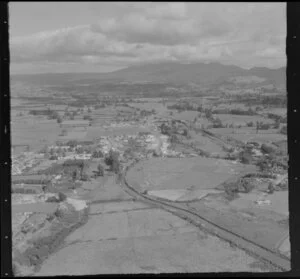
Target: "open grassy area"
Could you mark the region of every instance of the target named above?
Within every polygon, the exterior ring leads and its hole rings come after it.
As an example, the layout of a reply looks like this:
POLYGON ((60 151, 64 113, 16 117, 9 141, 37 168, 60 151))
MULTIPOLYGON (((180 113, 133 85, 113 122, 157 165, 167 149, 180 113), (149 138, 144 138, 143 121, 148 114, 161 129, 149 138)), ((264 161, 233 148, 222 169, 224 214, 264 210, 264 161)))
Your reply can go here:
POLYGON ((219 118, 222 122, 222 123, 226 125, 227 124, 229 125, 233 123, 235 125, 246 125, 247 122, 253 122, 254 124, 258 121, 260 121, 264 123, 273 123, 274 121, 270 119, 265 118, 260 116, 254 115, 255 116, 245 115, 241 115, 223 114, 216 114, 215 116, 219 118))
POLYGON ((11 125, 11 133, 12 145, 19 145, 26 144, 30 146, 30 150, 37 150, 47 144, 51 144, 57 140, 60 132, 60 128, 58 124, 53 120, 41 121, 37 119, 24 119, 16 122, 11 125))
POLYGON ((227 155, 226 154, 226 153, 219 144, 216 143, 211 139, 202 135, 201 133, 197 133, 193 131, 190 132, 191 138, 191 139, 182 141, 185 143, 193 143, 195 147, 196 147, 204 151, 210 153, 208 154, 213 154, 223 156, 227 155))
POLYGON ((179 189, 184 189, 192 187, 195 189, 207 189, 214 188, 218 185, 237 173, 243 171, 256 169, 252 166, 245 166, 241 164, 219 159, 203 158, 168 158, 167 159, 153 158, 147 161, 139 163, 128 172, 128 183, 132 183, 139 186, 143 190, 156 190, 179 189))

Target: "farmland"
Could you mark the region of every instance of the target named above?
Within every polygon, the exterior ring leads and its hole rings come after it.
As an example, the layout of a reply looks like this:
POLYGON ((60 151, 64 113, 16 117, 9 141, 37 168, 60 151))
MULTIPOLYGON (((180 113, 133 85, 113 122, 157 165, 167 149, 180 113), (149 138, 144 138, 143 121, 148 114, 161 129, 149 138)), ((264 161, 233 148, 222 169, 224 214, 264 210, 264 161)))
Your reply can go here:
POLYGON ((142 191, 146 190, 161 190, 180 189, 184 190, 192 187, 194 191, 213 188, 225 181, 235 174, 247 170, 255 170, 255 168, 248 166, 246 167, 241 164, 235 164, 229 161, 220 159, 204 158, 183 158, 179 159, 175 158, 159 159, 154 158, 145 162, 144 164, 138 164, 133 168, 132 168, 128 174, 129 183, 140 186, 142 191), (199 185, 199 180, 202 183, 199 185))
MULTIPOLYGON (((288 261, 290 256, 288 216, 286 115, 283 94, 266 95, 259 86, 254 90, 237 86, 233 89, 207 88, 160 83, 107 83, 80 85, 74 83, 67 85, 26 85, 13 87, 13 100, 11 108, 13 205, 13 259, 16 275, 66 275, 104 273, 137 273, 247 271, 276 271, 279 265, 258 253, 251 253, 233 241, 215 235, 198 223, 189 221, 168 207, 163 207, 162 201, 172 206, 182 206, 186 211, 200 215, 219 227, 219 234, 226 230, 246 241, 257 244, 288 261), (145 203, 146 198, 152 199, 156 204, 145 203)), ((247 77, 229 80, 238 84, 245 84, 247 77)), ((252 76, 251 83, 259 83, 263 80, 252 76)))

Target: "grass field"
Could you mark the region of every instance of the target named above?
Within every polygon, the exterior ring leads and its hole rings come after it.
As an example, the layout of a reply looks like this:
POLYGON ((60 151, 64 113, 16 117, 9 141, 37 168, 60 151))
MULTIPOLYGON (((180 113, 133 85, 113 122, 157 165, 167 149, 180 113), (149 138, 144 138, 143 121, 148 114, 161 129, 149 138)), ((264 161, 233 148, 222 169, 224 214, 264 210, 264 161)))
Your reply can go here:
POLYGON ((165 159, 157 158, 153 158, 147 161, 139 163, 128 172, 128 182, 134 184, 134 186, 138 185, 143 190, 161 190, 184 189, 192 188, 196 190, 202 189, 212 189, 232 176, 242 171, 248 170, 252 171, 255 170, 255 166, 245 166, 241 164, 219 159, 203 158, 196 157, 198 158, 169 158, 165 159))
POLYGON ((189 121, 193 121, 194 119, 194 118, 198 116, 199 112, 195 111, 184 111, 179 113, 175 111, 173 111, 173 113, 172 118, 175 119, 189 121))
POLYGON ((229 125, 233 123, 235 125, 246 125, 247 122, 253 122, 254 124, 258 121, 260 121, 264 123, 273 123, 274 121, 270 119, 265 118, 260 116, 254 115, 256 116, 241 115, 223 114, 215 114, 215 117, 218 117, 222 122, 222 123, 226 125, 227 124, 229 125))
POLYGON ((24 119, 19 121, 14 122, 11 126, 11 137, 12 145, 17 145, 28 144, 31 150, 37 150, 47 144, 51 144, 56 141, 59 137, 60 129, 59 125, 53 120, 48 120, 28 119, 24 119))
POLYGON ((279 134, 277 130, 273 129, 265 130, 259 130, 257 134, 255 128, 248 127, 244 127, 242 128, 237 129, 227 128, 213 128, 208 130, 215 134, 216 134, 229 136, 235 139, 242 141, 255 141, 260 143, 273 142, 274 142, 287 139, 287 135, 279 134))
POLYGON ((192 139, 183 141, 189 143, 193 142, 196 146, 204 151, 208 152, 211 154, 217 154, 221 156, 225 156, 226 154, 226 153, 222 148, 222 147, 214 142, 209 138, 204 136, 200 133, 198 133, 198 134, 193 131, 191 132, 190 132, 192 139))

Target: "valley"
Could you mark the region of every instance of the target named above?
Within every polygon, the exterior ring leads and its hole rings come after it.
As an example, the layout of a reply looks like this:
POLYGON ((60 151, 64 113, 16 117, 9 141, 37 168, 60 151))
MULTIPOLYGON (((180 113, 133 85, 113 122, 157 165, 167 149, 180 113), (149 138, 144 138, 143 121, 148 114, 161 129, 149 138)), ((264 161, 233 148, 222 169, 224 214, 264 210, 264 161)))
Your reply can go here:
POLYGON ((238 67, 215 63, 181 64, 172 62, 131 67, 107 74, 50 74, 13 76, 11 90, 12 176, 13 261, 15 275, 30 276, 189 272, 255 272, 286 271, 290 269, 288 190, 287 118, 286 113, 285 69, 254 68, 247 70, 238 67))

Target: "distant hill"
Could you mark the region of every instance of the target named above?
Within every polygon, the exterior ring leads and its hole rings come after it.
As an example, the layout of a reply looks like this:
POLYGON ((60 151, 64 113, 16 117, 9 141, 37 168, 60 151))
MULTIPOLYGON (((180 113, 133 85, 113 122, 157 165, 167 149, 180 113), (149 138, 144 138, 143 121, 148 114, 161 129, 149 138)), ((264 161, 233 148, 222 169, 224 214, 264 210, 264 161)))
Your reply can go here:
POLYGON ((248 76, 253 83, 266 85, 271 84, 278 86, 285 86, 286 80, 285 67, 277 69, 271 69, 263 67, 256 67, 248 70, 232 65, 225 65, 218 63, 195 63, 187 64, 176 62, 162 62, 160 63, 146 64, 134 66, 108 73, 65 73, 59 74, 55 73, 30 75, 13 75, 11 78, 13 82, 16 81, 31 82, 37 84, 66 86, 71 83, 82 84, 89 84, 106 82, 121 83, 119 82, 138 83, 144 82, 157 83, 188 84, 190 83, 207 86, 220 84, 226 82, 239 84, 243 79, 245 83, 248 76))

